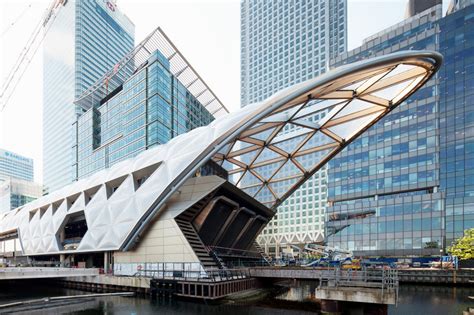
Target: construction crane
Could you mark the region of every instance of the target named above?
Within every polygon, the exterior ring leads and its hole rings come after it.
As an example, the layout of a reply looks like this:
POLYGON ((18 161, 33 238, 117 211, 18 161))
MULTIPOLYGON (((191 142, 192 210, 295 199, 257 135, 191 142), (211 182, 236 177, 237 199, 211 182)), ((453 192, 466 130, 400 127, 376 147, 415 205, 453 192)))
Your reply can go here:
POLYGON ((0 93, 0 111, 4 111, 22 78, 35 56, 43 41, 61 9, 67 2, 67 0, 53 0, 48 6, 44 14, 35 26, 25 45, 2 85, 0 93))
POLYGON ((311 252, 316 253, 321 255, 325 258, 331 260, 344 260, 348 258, 352 258, 354 256, 353 255, 352 251, 348 250, 340 249, 328 246, 315 244, 306 244, 304 249, 309 252, 311 252))

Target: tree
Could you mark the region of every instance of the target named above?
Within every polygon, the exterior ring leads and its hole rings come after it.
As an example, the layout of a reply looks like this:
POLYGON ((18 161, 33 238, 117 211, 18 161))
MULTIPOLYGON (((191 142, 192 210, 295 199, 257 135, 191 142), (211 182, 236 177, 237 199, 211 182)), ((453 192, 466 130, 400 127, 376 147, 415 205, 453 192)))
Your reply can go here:
POLYGON ((453 256, 457 256, 461 260, 474 259, 474 228, 472 228, 464 231, 464 236, 455 241, 455 242, 452 246, 448 248, 448 252, 453 256))

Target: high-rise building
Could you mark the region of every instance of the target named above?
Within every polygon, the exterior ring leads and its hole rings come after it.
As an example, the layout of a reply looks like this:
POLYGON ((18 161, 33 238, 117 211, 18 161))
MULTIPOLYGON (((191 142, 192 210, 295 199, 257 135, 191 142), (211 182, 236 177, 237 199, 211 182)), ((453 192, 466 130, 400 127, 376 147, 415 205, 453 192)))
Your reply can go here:
POLYGON ((33 163, 33 159, 26 157, 20 155, 6 150, 0 149, 0 182, 2 177, 11 177, 15 178, 29 181, 33 181, 34 175, 33 163))
POLYGON ((33 159, 8 151, 0 149, 0 213, 16 208, 42 196, 42 185, 33 182, 34 174, 34 164, 33 159))
POLYGON ((36 199, 42 196, 43 191, 42 189, 42 185, 34 182, 16 178, 10 177, 6 177, 4 178, 0 177, 0 214, 14 209, 19 207, 36 199))
MULTIPOLYGON (((301 82, 318 76, 327 70, 330 59, 346 50, 347 42, 347 0, 312 0, 272 1, 242 0, 241 5, 241 106, 261 101, 291 84, 301 82)), ((258 242, 271 254, 279 256, 281 245, 307 243, 322 241, 326 194, 326 168, 317 173, 278 208, 278 213, 258 238, 258 242)), ((284 133, 296 133, 300 127, 294 126, 283 129, 284 133)), ((326 113, 321 111, 315 119, 323 117, 326 113)), ((269 169, 264 171, 271 172, 276 170, 269 169)))
POLYGON ((76 105, 83 107, 92 106, 80 116, 74 126, 76 132, 77 180, 86 177, 100 170, 106 169, 123 160, 129 159, 150 148, 167 142, 176 136, 198 127, 208 125, 217 116, 227 112, 218 99, 170 41, 164 33, 158 28, 119 62, 120 66, 112 68, 103 76, 109 85, 105 88, 100 79, 93 85, 76 101, 76 105))
POLYGON ((400 50, 427 49, 439 51, 444 55, 444 63, 438 75, 400 106, 369 130, 366 134, 350 145, 330 162, 328 174, 329 185, 326 230, 329 245, 352 250, 358 255, 438 255, 468 228, 474 227, 474 161, 472 157, 474 150, 474 100, 473 96, 474 62, 472 55, 474 44, 474 6, 459 6, 442 18, 442 5, 438 4, 409 18, 402 22, 365 40, 362 46, 336 57, 331 63, 333 67, 378 55, 400 50))
POLYGON ((454 1, 453 10, 438 23, 440 31, 439 48, 444 57, 444 64, 439 73, 439 97, 440 173, 440 189, 445 200, 445 246, 450 246, 454 240, 462 236, 465 229, 474 228, 474 1, 470 0, 454 1))
POLYGON ((442 4, 442 0, 409 0, 407 4, 406 9, 405 18, 408 18, 418 14, 436 5, 441 4, 442 4))
POLYGON ((75 177, 75 165, 73 159, 73 129, 72 125, 83 111, 81 107, 75 105, 73 101, 102 76, 104 72, 111 68, 128 52, 134 48, 134 25, 124 14, 120 12, 114 1, 97 0, 91 1, 70 0, 68 1, 59 1, 51 10, 44 22, 44 28, 47 35, 44 42, 43 101, 43 176, 45 187, 48 191, 53 191, 70 183, 75 177))
POLYGON ((347 0, 293 0, 289 1, 275 0, 270 1, 242 0, 241 5, 241 106, 260 101, 295 82, 301 82, 315 77, 323 73, 327 70, 329 59, 346 50, 347 44, 347 0))

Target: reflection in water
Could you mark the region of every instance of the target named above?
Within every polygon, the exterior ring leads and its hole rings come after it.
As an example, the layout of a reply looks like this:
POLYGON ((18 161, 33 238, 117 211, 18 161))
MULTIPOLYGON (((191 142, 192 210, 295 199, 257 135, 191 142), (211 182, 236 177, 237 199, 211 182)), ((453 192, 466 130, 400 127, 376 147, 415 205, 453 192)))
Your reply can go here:
MULTIPOLYGON (((428 315, 459 315, 469 307, 474 307, 474 301, 469 299, 468 296, 474 296, 474 287, 452 287, 432 286, 410 285, 400 285, 398 306, 388 306, 388 315, 410 315, 414 314, 421 315, 425 314, 428 315)), ((314 293, 317 285, 313 282, 300 281, 288 283, 290 286, 288 291, 276 297, 278 299, 293 301, 315 301, 314 293)))
POLYGON ((469 299, 468 296, 474 296, 474 287, 456 287, 428 286, 401 285, 399 293, 399 302, 397 307, 393 306, 389 307, 389 314, 398 315, 407 314, 452 315, 462 314, 463 311, 466 311, 469 306, 474 308, 474 301, 469 299))
POLYGON ((232 305, 228 304, 220 305, 210 305, 203 303, 188 302, 164 299, 159 299, 155 301, 151 301, 147 299, 141 298, 110 297, 101 299, 100 308, 89 309, 79 312, 73 312, 68 314, 86 315, 93 314, 168 314, 182 314, 186 315, 199 314, 220 315, 224 314, 228 315, 247 314, 266 315, 295 314, 312 314, 295 310, 279 309, 257 306, 259 305, 232 305))
MULTIPOLYGON (((228 315, 247 314, 277 315, 282 314, 316 314, 298 309, 293 301, 305 301, 297 304, 315 305, 314 290, 317 283, 301 281, 302 282, 286 282, 289 287, 288 291, 279 295, 272 301, 267 300, 250 304, 231 304, 211 305, 204 303, 199 303, 166 299, 159 299, 154 301, 144 298, 110 297, 98 298, 90 302, 82 303, 81 308, 72 305, 41 312, 29 312, 29 314, 79 314, 83 315, 96 314, 153 314, 158 313, 163 314, 224 314, 228 315), (284 305, 289 308, 295 309, 283 309, 284 305)), ((399 295, 399 303, 397 307, 391 305, 388 309, 388 314, 393 315, 411 314, 422 315, 452 315, 462 314, 469 306, 474 307, 474 303, 467 296, 474 296, 474 288, 470 287, 458 288, 426 286, 401 285, 399 295)), ((60 288, 52 284, 45 285, 17 282, 9 285, 0 284, 0 304, 21 300, 26 300, 49 296, 87 294, 88 292, 60 288)), ((317 307, 310 307, 304 310, 317 310, 317 307)))

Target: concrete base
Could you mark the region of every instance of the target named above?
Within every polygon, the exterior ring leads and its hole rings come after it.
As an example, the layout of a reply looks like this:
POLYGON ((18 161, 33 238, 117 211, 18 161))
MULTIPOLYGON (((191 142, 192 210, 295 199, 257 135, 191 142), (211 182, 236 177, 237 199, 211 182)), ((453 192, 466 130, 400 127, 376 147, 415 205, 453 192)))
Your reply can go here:
POLYGON ((96 276, 92 276, 78 277, 65 279, 65 280, 78 282, 79 283, 86 283, 98 285, 107 285, 123 287, 127 287, 149 289, 150 287, 150 278, 140 277, 120 277, 109 275, 100 275, 96 276))
POLYGON ((394 305, 396 302, 396 292, 386 292, 382 293, 381 289, 376 289, 356 287, 339 287, 337 288, 316 288, 315 293, 316 298, 322 300, 327 300, 349 302, 367 303, 382 304, 389 304, 394 305))
POLYGON ((76 277, 89 276, 93 277, 99 275, 99 269, 93 268, 67 268, 45 267, 10 267, 8 268, 0 268, 0 280, 32 279, 53 278, 76 277))

